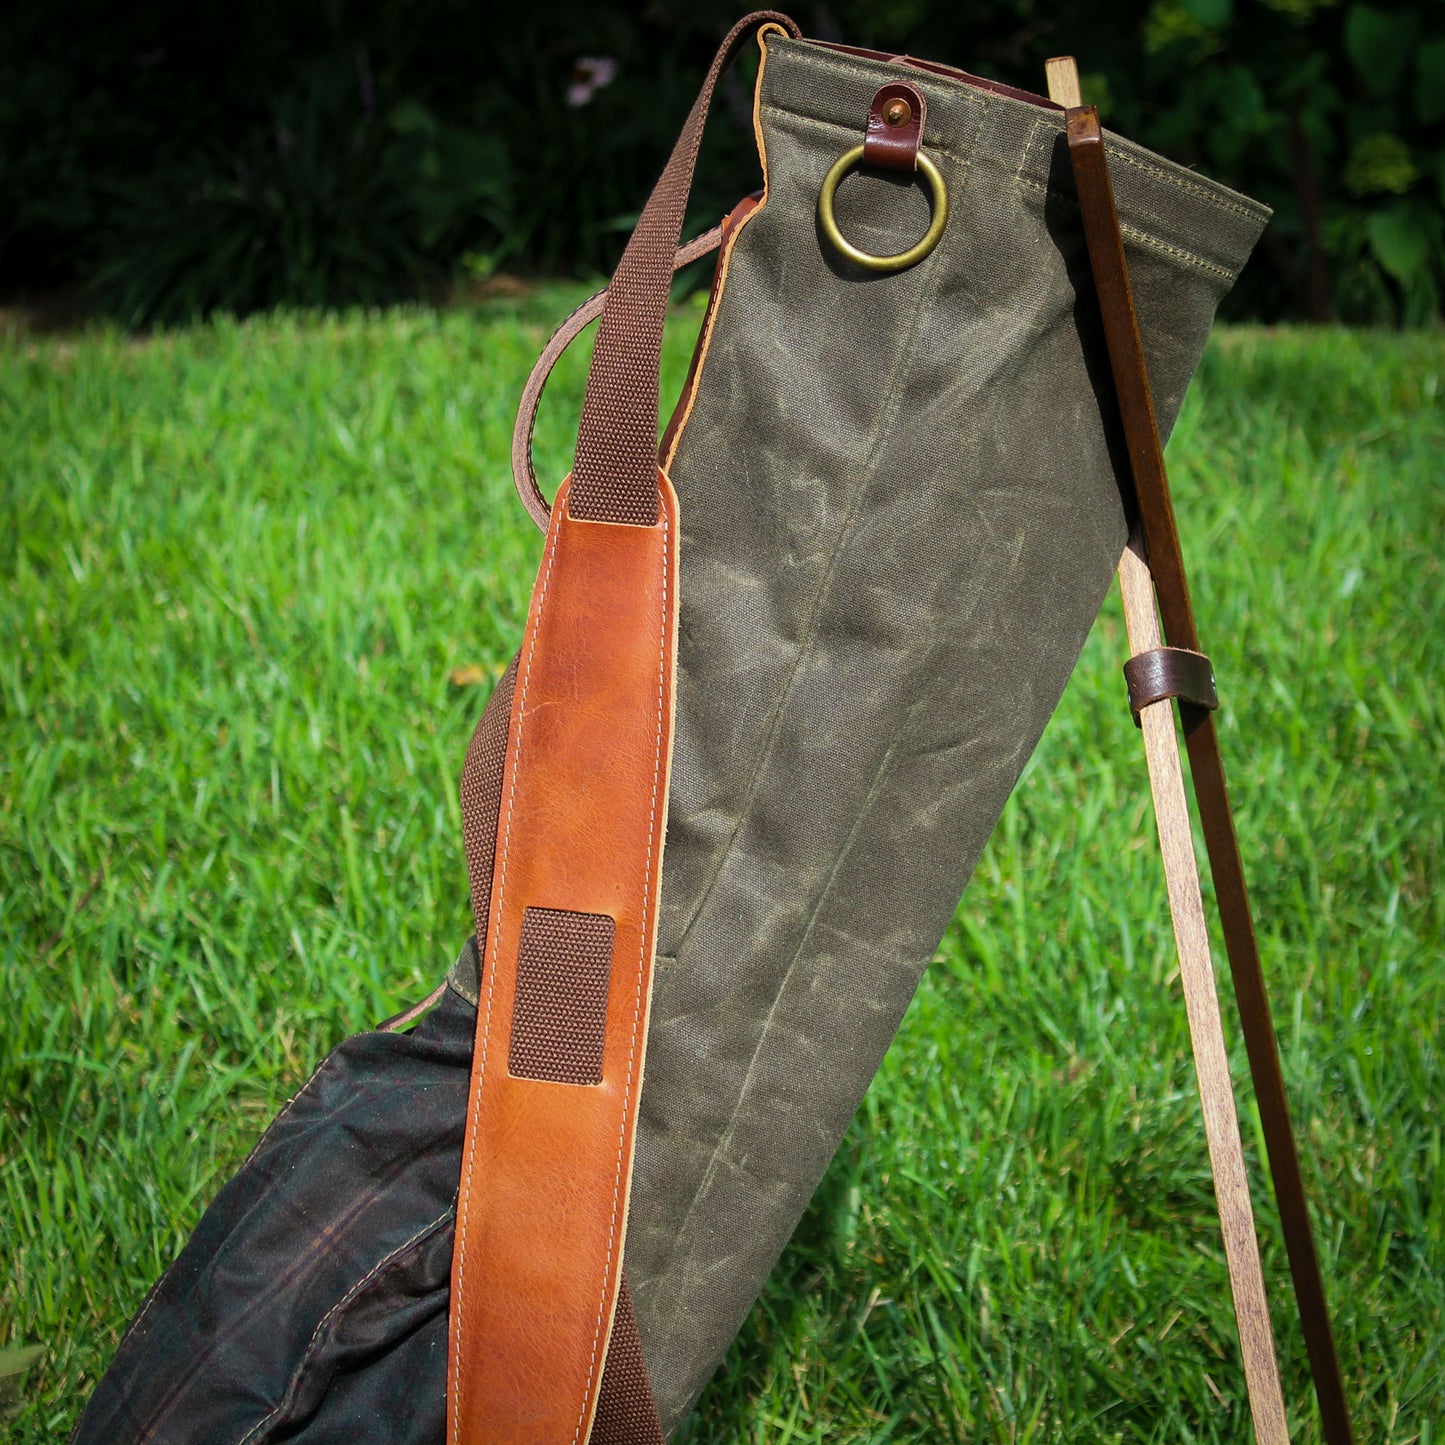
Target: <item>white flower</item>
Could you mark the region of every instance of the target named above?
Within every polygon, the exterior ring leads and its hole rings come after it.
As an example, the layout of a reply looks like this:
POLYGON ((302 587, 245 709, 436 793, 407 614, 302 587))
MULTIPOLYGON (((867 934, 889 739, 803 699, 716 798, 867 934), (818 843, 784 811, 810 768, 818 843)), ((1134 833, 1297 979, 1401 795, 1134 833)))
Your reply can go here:
POLYGON ((617 74, 617 63, 612 57, 580 57, 574 64, 572 82, 567 91, 567 102, 570 107, 577 108, 587 104, 597 90, 611 83, 617 74))

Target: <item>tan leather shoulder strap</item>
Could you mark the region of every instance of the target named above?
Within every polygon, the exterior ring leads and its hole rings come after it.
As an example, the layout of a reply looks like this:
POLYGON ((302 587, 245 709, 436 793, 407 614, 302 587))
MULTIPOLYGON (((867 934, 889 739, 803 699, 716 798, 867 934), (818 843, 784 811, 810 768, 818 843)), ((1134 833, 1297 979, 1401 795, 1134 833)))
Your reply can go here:
POLYGON ((677 514, 671 487, 656 470, 660 518, 650 528, 590 522, 570 517, 565 483, 551 525, 516 670, 488 894, 473 899, 485 948, 457 1215, 451 1298, 448 1422, 450 1444, 577 1445, 589 1438, 620 1287, 638 1096, 642 1081, 670 767, 677 610, 677 514))
MULTIPOLYGON (((498 811, 491 839, 469 840, 479 938, 485 945, 457 1217, 449 1322, 448 1435, 450 1444, 581 1445, 593 1430, 615 1319, 621 1317, 626 1357, 640 1369, 641 1387, 607 1392, 612 1414, 604 1435, 650 1435, 655 1417, 630 1308, 619 1304, 638 1099, 642 1083, 670 769, 676 641, 678 524, 675 494, 657 465, 658 375, 664 312, 704 120, 720 73, 745 39, 764 26, 799 35, 791 19, 760 11, 737 23, 726 37, 607 291, 589 373, 574 469, 554 505, 516 673, 498 811), (476 863, 489 846, 493 860, 488 888, 476 863)), ((534 484, 523 496, 535 516, 546 509, 534 484)))

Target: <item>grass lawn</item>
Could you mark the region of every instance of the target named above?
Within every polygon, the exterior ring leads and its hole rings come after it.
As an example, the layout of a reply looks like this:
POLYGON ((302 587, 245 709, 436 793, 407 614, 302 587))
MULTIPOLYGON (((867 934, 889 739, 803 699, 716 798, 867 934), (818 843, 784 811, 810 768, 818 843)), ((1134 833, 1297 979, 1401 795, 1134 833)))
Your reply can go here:
MULTIPOLYGON (((253 1138, 326 1050, 431 988, 470 929, 455 784, 472 723, 520 635, 540 540, 511 493, 507 459, 512 413, 527 366, 576 293, 552 289, 472 311, 223 323, 150 339, 0 340, 0 1345, 43 1345, 0 1427, 16 1443, 63 1438, 140 1299, 253 1138)), ((689 1442, 1248 1441, 1250 1434, 1139 739, 1123 699, 1123 619, 1112 597, 883 1069, 797 1236, 688 1430, 689 1442)), ((1445 336, 1231 330, 1214 339, 1169 452, 1202 631, 1221 681, 1223 741, 1360 1442, 1445 1442, 1445 1064, 1443 1060, 1445 539, 1445 336)), ((1256 1166, 1256 1198, 1296 1442, 1319 1439, 1268 1187, 1256 1166)), ((584 373, 579 356, 558 372, 539 437, 539 475, 565 471, 584 373)), ((697 312, 687 307, 669 346, 669 386, 679 386, 697 312)), ((1247 1149, 1258 1166, 1258 1130, 1242 1083, 1247 1149)), ((1245 1077, 1231 1000, 1225 1000, 1237 1079, 1245 1077)))

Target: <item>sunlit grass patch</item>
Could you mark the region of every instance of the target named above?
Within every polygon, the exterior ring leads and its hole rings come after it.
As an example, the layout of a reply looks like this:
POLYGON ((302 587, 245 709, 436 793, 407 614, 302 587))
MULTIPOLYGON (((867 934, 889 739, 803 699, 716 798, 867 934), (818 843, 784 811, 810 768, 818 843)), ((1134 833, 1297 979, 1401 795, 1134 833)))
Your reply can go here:
MULTIPOLYGON (((558 289, 469 312, 277 318, 179 331, 140 345, 106 334, 0 348, 0 1347, 39 1343, 8 1438, 50 1442, 67 1430, 135 1306, 266 1121, 328 1048, 431 988, 470 929, 455 784, 470 727, 520 634, 541 541, 511 492, 507 451, 517 394, 549 327, 578 297, 558 289)), ((880 1076, 792 1245, 690 1428, 691 1441, 1245 1441, 1249 1430, 1138 737, 1123 698, 1123 624, 1111 599, 880 1076)), ((1223 742, 1360 1440, 1424 1443, 1445 1419, 1445 1234, 1441 1058, 1444 618, 1442 337, 1233 330, 1212 343, 1169 452, 1202 633, 1221 682, 1223 742)), ((1267 1186, 1256 1193, 1297 1441, 1318 1439, 1267 1186)), ((537 447, 544 484, 566 472, 586 357, 567 357, 549 390, 537 447)), ((689 309, 668 343, 667 387, 681 384, 697 313, 689 309)))

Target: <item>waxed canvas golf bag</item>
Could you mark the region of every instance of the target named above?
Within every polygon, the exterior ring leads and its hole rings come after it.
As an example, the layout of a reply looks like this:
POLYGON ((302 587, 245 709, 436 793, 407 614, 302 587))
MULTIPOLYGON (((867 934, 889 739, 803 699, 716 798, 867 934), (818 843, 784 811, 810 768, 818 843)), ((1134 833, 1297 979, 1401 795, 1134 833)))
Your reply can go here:
MULTIPOLYGON (((522 646, 478 724, 461 783, 476 932, 429 1009, 342 1043, 276 1120, 143 1306, 77 1428, 77 1441, 645 1441, 671 1434, 693 1406, 813 1193, 953 913, 992 827, 1058 701, 1128 540, 1134 507, 1130 469, 1061 106, 936 66, 805 41, 781 17, 756 17, 731 35, 611 286, 591 368, 575 469, 547 510, 519 478, 549 536, 522 646), (692 375, 657 457, 657 346, 701 121, 720 64, 755 35, 760 54, 754 118, 765 190, 729 217, 692 375)), ((1225 294, 1265 225, 1265 208, 1113 136, 1106 150, 1159 428, 1167 435, 1225 294)))

